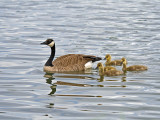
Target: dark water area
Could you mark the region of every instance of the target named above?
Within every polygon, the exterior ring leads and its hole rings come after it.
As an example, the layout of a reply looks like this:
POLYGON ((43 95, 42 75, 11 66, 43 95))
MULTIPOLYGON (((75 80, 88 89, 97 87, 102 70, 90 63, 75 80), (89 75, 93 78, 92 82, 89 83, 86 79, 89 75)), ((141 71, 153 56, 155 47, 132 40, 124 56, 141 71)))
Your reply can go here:
MULTIPOLYGON (((96 0, 89 1, 71 0, 62 1, 52 0, 1 0, 0 3, 0 120, 47 120, 86 119, 91 120, 95 119, 100 120, 159 120, 160 116, 160 40, 160 10, 159 12, 160 0, 155 0, 150 1, 144 0, 135 1, 127 0, 121 0, 117 1, 113 0, 102 1, 96 0), (142 64, 148 66, 148 71, 140 72, 128 72, 124 75, 114 77, 100 76, 95 68, 97 63, 94 63, 93 70, 88 72, 68 73, 56 73, 52 74, 43 72, 43 67, 50 54, 50 48, 39 44, 49 38, 54 38, 56 45, 56 57, 67 54, 88 54, 103 57, 107 54, 111 54, 113 59, 119 59, 125 56, 128 61, 128 65, 142 64)), ((121 70, 121 66, 116 68, 121 70)), ((101 62, 105 62, 103 59, 101 62)))

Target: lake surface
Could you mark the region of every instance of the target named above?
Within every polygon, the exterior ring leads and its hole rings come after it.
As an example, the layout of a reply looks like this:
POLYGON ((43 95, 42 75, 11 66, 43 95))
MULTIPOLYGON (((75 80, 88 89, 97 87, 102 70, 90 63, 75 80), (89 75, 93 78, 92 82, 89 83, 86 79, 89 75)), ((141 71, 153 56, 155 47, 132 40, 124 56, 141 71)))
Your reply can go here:
MULTIPOLYGON (((63 1, 53 0, 1 0, 0 3, 0 87, 0 120, 64 120, 69 119, 108 120, 160 120, 160 0, 155 0, 150 1, 146 0, 132 1, 134 0, 84 0, 67 0, 63 1), (49 38, 53 38, 56 43, 56 57, 70 53, 77 54, 84 54, 95 55, 103 58, 107 54, 111 54, 113 59, 119 59, 126 56, 129 65, 140 64, 148 66, 148 71, 140 72, 129 72, 125 75, 113 77, 100 77, 95 67, 97 63, 94 64, 92 71, 84 73, 60 73, 50 74, 43 72, 43 67, 50 54, 50 48, 46 46, 42 46, 39 44, 49 38)), ((121 66, 116 68, 121 70, 121 66)), ((101 62, 105 62, 103 59, 101 62)))

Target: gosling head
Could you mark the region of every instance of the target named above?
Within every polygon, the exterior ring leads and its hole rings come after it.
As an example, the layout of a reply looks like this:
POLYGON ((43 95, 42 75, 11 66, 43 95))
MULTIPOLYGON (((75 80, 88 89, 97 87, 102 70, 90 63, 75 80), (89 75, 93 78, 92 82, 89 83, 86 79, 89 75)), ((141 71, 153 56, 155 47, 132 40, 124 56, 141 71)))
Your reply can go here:
POLYGON ((100 68, 98 69, 103 68, 103 64, 101 63, 102 62, 98 63, 96 68, 100 68))
POLYGON ((111 58, 111 55, 110 54, 106 54, 105 58, 103 59, 108 60, 112 59, 111 58))
POLYGON ((52 47, 56 44, 55 43, 53 39, 48 39, 42 43, 41 44, 47 45, 51 47, 52 47))
POLYGON ((121 60, 122 62, 122 64, 127 64, 127 62, 126 58, 123 57, 121 60))

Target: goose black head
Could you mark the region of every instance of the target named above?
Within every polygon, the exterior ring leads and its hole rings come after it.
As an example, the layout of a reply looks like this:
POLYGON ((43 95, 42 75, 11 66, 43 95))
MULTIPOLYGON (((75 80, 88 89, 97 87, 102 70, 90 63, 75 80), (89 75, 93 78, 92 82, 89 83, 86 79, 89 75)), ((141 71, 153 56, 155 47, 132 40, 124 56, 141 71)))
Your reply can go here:
POLYGON ((56 44, 55 43, 53 39, 48 39, 42 43, 41 44, 47 45, 51 47, 52 47, 56 44))

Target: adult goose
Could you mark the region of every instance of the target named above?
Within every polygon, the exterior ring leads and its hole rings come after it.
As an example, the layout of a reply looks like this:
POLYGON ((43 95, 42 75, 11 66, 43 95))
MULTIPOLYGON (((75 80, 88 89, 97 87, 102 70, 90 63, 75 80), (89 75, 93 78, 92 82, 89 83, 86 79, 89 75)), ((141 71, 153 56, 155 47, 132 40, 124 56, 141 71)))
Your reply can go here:
POLYGON ((45 64, 44 67, 44 71, 49 72, 59 72, 80 71, 85 71, 87 69, 92 67, 92 64, 93 62, 101 60, 101 58, 99 57, 94 56, 90 55, 76 54, 70 54, 64 55, 59 57, 53 61, 55 54, 55 43, 53 39, 48 39, 44 42, 40 44, 42 44, 50 46, 51 50, 51 54, 49 58, 45 64))

